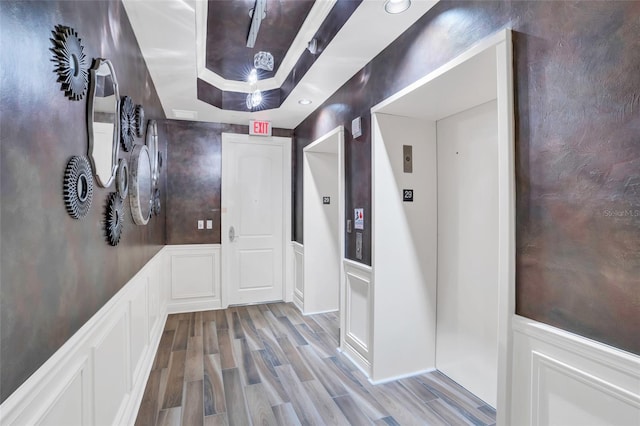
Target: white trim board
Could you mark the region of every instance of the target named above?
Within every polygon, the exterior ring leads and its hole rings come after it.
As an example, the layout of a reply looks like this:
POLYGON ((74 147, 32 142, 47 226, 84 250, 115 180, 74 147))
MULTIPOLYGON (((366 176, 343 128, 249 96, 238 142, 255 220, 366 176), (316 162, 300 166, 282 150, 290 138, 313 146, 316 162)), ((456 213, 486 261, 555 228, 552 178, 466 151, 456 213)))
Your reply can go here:
POLYGON ((343 283, 343 264, 345 240, 345 183, 344 160, 344 126, 339 126, 303 148, 303 179, 304 185, 303 198, 304 234, 305 242, 303 298, 302 311, 307 314, 339 310, 341 290, 343 283), (325 205, 321 199, 325 196, 330 196, 330 205, 325 205), (331 287, 327 286, 327 278, 331 287))
POLYGON ((640 356, 636 355, 533 320, 514 315, 512 320, 514 353, 513 361, 512 411, 509 424, 527 425, 564 424, 632 425, 640 424, 640 356))
POLYGON ((135 421, 166 319, 166 307, 160 273, 164 252, 163 248, 117 293, 0 406, 0 424, 5 425, 17 425, 47 423, 69 424, 91 424, 95 415, 103 409, 114 416, 110 419, 94 419, 100 423, 131 424, 135 421), (102 377, 95 374, 99 370, 109 372, 108 381, 101 381, 102 377), (100 390, 106 400, 96 400, 96 386, 100 386, 100 390), (110 354, 116 354, 122 363, 113 363, 110 354), (108 347, 102 347, 101 342, 114 342, 108 347), (142 342, 137 354, 131 350, 142 342), (124 387, 112 386, 120 382, 124 387), (133 319, 142 319, 142 329, 140 322, 133 319))

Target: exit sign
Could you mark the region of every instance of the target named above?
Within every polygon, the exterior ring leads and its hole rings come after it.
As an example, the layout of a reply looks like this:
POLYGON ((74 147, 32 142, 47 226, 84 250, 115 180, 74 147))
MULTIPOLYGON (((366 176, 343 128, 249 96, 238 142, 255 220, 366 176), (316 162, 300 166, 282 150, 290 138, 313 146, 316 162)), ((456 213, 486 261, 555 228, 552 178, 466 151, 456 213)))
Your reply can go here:
POLYGON ((254 120, 250 120, 249 127, 249 135, 266 136, 271 136, 272 130, 271 122, 267 121, 254 120))

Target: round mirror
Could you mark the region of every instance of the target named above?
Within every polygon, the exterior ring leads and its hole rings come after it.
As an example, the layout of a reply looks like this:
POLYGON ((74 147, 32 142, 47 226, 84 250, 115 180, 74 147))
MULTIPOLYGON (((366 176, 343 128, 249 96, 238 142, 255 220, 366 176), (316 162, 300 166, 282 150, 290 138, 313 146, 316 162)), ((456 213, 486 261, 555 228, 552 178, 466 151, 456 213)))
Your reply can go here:
POLYGON ((129 193, 132 215, 134 222, 138 225, 146 225, 150 219, 153 196, 151 162, 147 146, 143 145, 135 145, 130 160, 130 172, 129 193))
POLYGON ((158 172, 158 140, 157 125, 156 120, 149 120, 148 122, 146 136, 146 144, 149 151, 149 156, 151 161, 152 181, 153 186, 155 187, 157 183, 159 173, 158 172))
POLYGON ((90 70, 90 78, 87 119, 89 146, 88 152, 97 183, 104 188, 110 186, 115 177, 117 165, 119 134, 119 109, 120 99, 117 82, 114 70, 110 61, 99 58, 94 60, 94 63, 90 70))

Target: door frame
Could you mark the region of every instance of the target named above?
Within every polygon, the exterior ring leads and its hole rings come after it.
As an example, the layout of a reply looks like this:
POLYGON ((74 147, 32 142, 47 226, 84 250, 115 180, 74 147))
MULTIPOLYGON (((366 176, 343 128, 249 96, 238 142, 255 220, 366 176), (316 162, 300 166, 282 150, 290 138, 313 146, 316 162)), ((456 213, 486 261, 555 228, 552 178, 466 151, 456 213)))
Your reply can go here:
POLYGON ((283 194, 282 217, 283 223, 282 250, 283 266, 282 264, 283 289, 282 300, 290 301, 293 294, 293 283, 288 271, 292 268, 293 260, 291 251, 289 247, 292 233, 292 185, 292 157, 291 152, 292 142, 290 137, 275 137, 251 136, 247 134, 231 133, 223 132, 221 136, 221 162, 222 166, 221 177, 221 300, 222 308, 227 308, 230 302, 229 297, 230 285, 229 258, 228 254, 229 242, 227 236, 227 231, 229 227, 227 212, 227 206, 225 202, 225 193, 231 189, 225 186, 225 171, 230 169, 230 160, 226 154, 225 146, 232 144, 277 144, 283 147, 283 181, 282 186, 283 194))
MULTIPOLYGON (((344 284, 344 271, 345 245, 345 187, 344 134, 344 127, 340 125, 303 148, 303 176, 308 172, 304 169, 307 159, 308 153, 323 152, 318 148, 330 139, 337 136, 338 188, 337 206, 338 212, 338 242, 339 248, 338 269, 339 273, 338 292, 338 305, 336 310, 324 311, 327 312, 343 311, 341 307, 343 298, 342 295, 344 284)), ((306 188, 307 183, 303 180, 303 218, 305 212, 304 205, 305 207, 304 197, 307 193, 306 188)), ((319 313, 323 312, 307 312, 303 301, 302 311, 304 315, 319 313)), ((303 266, 308 261, 306 255, 303 259, 303 266)), ((303 287, 307 281, 303 279, 303 287)), ((303 271, 307 271, 306 266, 303 271)), ((306 237, 303 230, 303 236, 306 237)))
MULTIPOLYGON (((458 67, 480 57, 484 52, 493 52, 495 56, 495 70, 494 74, 478 75, 467 83, 473 85, 483 78, 495 78, 497 83, 495 88, 498 114, 498 204, 499 211, 498 240, 498 290, 499 294, 498 311, 498 334, 497 409, 497 425, 509 425, 511 418, 513 346, 512 324, 515 313, 515 129, 512 33, 510 29, 504 29, 485 38, 449 62, 371 108, 372 122, 376 122, 376 114, 385 114, 407 116, 390 108, 397 101, 423 88, 432 89, 434 94, 433 99, 426 98, 421 94, 425 111, 433 111, 432 105, 439 105, 438 101, 450 108, 452 102, 447 102, 446 95, 438 98, 439 78, 455 77, 458 67)), ((376 165, 374 157, 376 138, 372 136, 372 164, 376 165)), ((372 186, 372 198, 375 202, 375 177, 372 186)), ((374 224, 372 231, 372 241, 375 241, 376 229, 374 224)), ((375 260, 375 242, 372 247, 372 256, 375 260)), ((375 222, 375 210, 372 214, 372 222, 375 222)), ((372 267, 375 281, 375 263, 372 267)))

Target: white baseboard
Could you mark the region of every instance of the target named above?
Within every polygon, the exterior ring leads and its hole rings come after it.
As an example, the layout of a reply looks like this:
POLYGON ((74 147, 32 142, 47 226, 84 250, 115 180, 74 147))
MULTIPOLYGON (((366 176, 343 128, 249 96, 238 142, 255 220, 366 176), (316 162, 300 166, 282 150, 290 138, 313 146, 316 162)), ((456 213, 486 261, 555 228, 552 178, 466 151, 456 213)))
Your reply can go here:
POLYGON ((301 313, 304 315, 302 316, 307 316, 321 314, 336 312, 340 312, 339 311, 338 309, 329 309, 331 310, 327 310, 312 312, 306 312, 306 313, 301 311, 301 313))
POLYGON ((343 346, 338 348, 337 351, 341 353, 348 359, 369 379, 371 376, 371 366, 370 362, 348 344, 344 344, 343 346))
POLYGON ((222 309, 220 301, 199 301, 195 300, 197 301, 172 302, 167 306, 167 310, 169 314, 183 313, 204 311, 222 309))
POLYGON ((635 355, 554 327, 514 315, 512 324, 514 339, 511 424, 538 426, 543 425, 615 425, 640 424, 640 356, 635 355))
POLYGON ((163 254, 162 249, 114 296, 0 406, 0 425, 52 424, 63 424, 69 426, 85 424, 134 424, 167 315, 160 282, 160 271, 163 254))
POLYGON ((368 379, 371 384, 376 385, 382 384, 402 379, 432 372, 437 370, 434 368, 430 368, 428 369, 422 370, 409 373, 397 376, 387 378, 380 380, 373 380, 370 378, 368 379))

